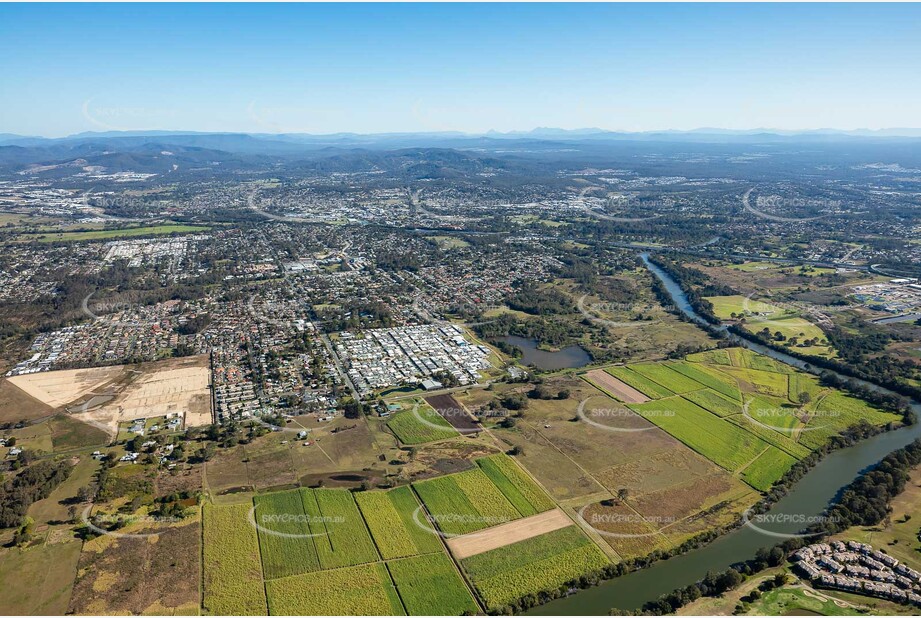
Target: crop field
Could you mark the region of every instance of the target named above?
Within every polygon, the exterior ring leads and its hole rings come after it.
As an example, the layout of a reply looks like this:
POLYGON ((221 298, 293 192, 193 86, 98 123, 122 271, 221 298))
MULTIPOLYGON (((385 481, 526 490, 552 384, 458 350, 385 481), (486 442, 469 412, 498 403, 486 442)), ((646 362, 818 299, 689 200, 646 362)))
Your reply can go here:
POLYGON ((492 482, 482 470, 476 469, 415 483, 413 486, 442 531, 449 534, 464 534, 519 518, 520 513, 492 482))
MULTIPOLYGON (((379 552, 385 560, 400 558, 442 551, 442 546, 438 536, 433 532, 429 532, 413 521, 414 514, 422 507, 407 485, 388 491, 367 491, 355 493, 355 498, 379 552)), ((424 516, 420 513, 417 518, 424 523, 424 516)))
POLYGON ((379 556, 351 492, 346 490, 328 489, 301 489, 300 491, 309 520, 315 547, 322 569, 329 569, 355 565, 379 560, 379 556))
POLYGON ((465 558, 541 535, 552 531, 571 526, 574 521, 564 512, 559 507, 539 514, 517 520, 465 535, 450 538, 445 541, 452 555, 457 559, 465 558))
POLYGON ((803 431, 800 436, 801 443, 812 448, 816 448, 825 442, 829 436, 838 434, 841 430, 857 423, 862 419, 874 425, 881 425, 893 422, 898 422, 902 419, 897 415, 877 409, 862 400, 840 392, 833 391, 822 398, 815 406, 814 411, 807 424, 808 431, 803 431))
POLYGON ((793 437, 775 430, 759 425, 743 415, 731 416, 727 420, 756 435, 768 443, 787 453, 797 459, 802 459, 810 453, 811 449, 796 441, 793 437))
POLYGON ((203 508, 204 536, 204 574, 203 607, 212 615, 261 615, 267 611, 257 533, 248 519, 250 508, 249 504, 218 506, 207 504, 203 508))
POLYGON ((596 387, 610 396, 627 403, 642 403, 648 401, 650 398, 640 391, 614 376, 610 373, 601 369, 595 369, 583 374, 583 378, 596 387))
POLYGON ((536 483, 524 473, 512 459, 505 455, 496 455, 479 459, 476 462, 479 467, 513 505, 517 509, 521 516, 528 516, 552 509, 556 505, 536 483))
POLYGON ((803 373, 797 373, 789 376, 788 392, 788 396, 791 401, 797 402, 801 393, 807 393, 814 401, 824 390, 817 378, 811 375, 803 373))
POLYGON ((604 369, 605 371, 615 377, 644 394, 648 397, 654 399, 671 396, 673 393, 663 386, 628 368, 628 367, 615 366, 604 369))
POLYGON ((739 367, 722 367, 721 370, 730 375, 742 381, 745 385, 749 385, 753 391, 761 394, 784 398, 786 397, 789 389, 788 384, 788 375, 781 373, 777 373, 758 369, 739 367))
POLYGON ((456 437, 460 434, 440 415, 427 405, 419 405, 417 409, 400 412, 387 422, 388 426, 403 444, 412 445, 456 437))
POLYGON ((44 242, 73 242, 147 236, 154 236, 184 233, 191 233, 208 231, 210 227, 178 224, 165 224, 152 226, 102 230, 31 234, 19 235, 18 240, 29 242, 37 241, 44 242))
POLYGON ((709 389, 696 390, 684 394, 683 397, 718 416, 723 417, 740 414, 742 410, 741 402, 728 399, 717 392, 709 389))
POLYGON ((730 377, 716 370, 712 370, 700 363, 694 363, 685 361, 669 362, 668 367, 729 398, 737 401, 741 401, 741 394, 737 383, 730 377))
POLYGON ((404 609, 384 563, 375 563, 332 570, 301 574, 267 581, 266 587, 270 615, 356 616, 373 615, 405 615, 404 609))
POLYGON ((783 311, 780 307, 767 303, 747 298, 741 295, 706 297, 705 299, 712 303, 714 314, 721 319, 725 320, 731 318, 733 313, 737 315, 741 315, 745 314, 749 316, 756 314, 771 316, 775 315, 783 311))
POLYGON ((724 365, 728 366, 732 364, 730 359, 729 350, 725 349, 716 349, 687 355, 686 360, 691 362, 703 364, 724 365))
POLYGON ((795 464, 797 460, 788 454, 776 448, 767 448, 763 453, 742 471, 742 478, 751 485, 761 491, 766 491, 795 464))
POLYGON ((387 567, 408 615, 445 615, 456 616, 477 614, 479 609, 451 559, 445 553, 436 553, 387 562, 387 567))
POLYGON ((266 579, 274 579, 320 569, 320 564, 301 494, 298 489, 255 496, 254 501, 256 508, 254 515, 259 526, 258 534, 264 574, 266 579))
POLYGON ((748 413, 751 418, 787 436, 791 436, 796 428, 802 424, 797 414, 799 411, 797 407, 782 399, 760 395, 755 395, 748 398, 748 413))
POLYGON ((631 408, 668 432, 691 448, 727 470, 735 471, 754 459, 769 445, 759 438, 739 427, 720 418, 691 402, 679 397, 673 397, 643 404, 629 404, 631 408))
POLYGON ((702 385, 697 381, 687 377, 671 369, 668 365, 661 363, 641 363, 639 364, 630 365, 630 369, 642 375, 656 383, 665 387, 672 392, 680 394, 700 389, 702 385))
POLYGON ((464 559, 461 563, 489 611, 496 610, 526 595, 555 588, 594 570, 604 567, 610 560, 575 526, 565 528, 464 559))

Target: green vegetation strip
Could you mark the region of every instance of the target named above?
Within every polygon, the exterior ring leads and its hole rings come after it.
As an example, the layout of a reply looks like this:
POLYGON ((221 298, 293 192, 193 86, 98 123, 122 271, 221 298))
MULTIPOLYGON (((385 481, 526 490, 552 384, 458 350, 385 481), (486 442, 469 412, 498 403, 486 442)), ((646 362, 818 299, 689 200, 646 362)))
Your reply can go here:
POLYGON ((497 610, 527 595, 556 588, 587 573, 604 567, 608 562, 606 557, 575 525, 467 558, 462 561, 462 566, 469 575, 480 596, 490 611, 497 610))
POLYGON ((673 395, 673 392, 640 374, 631 370, 627 367, 616 366, 605 369, 606 372, 615 377, 652 399, 656 399, 673 395))
POLYGON ((267 611, 257 533, 248 518, 250 508, 248 504, 221 506, 206 504, 203 509, 204 577, 203 606, 208 613, 214 615, 264 615, 267 611))
POLYGON ((502 454, 477 459, 476 463, 487 476, 499 489, 502 493, 515 507, 522 516, 528 516, 543 512, 554 508, 555 504, 550 498, 512 459, 502 454))
POLYGON ((458 433, 445 419, 429 406, 420 404, 416 410, 400 412, 387 422, 388 426, 403 444, 412 445, 457 437, 458 433))
POLYGON ((18 239, 27 242, 33 241, 46 242, 66 242, 99 240, 145 236, 168 235, 178 233, 192 233, 208 231, 211 227, 203 226, 172 224, 164 225, 129 228, 97 230, 54 233, 28 234, 19 235, 18 239))
POLYGON ((472 615, 478 612, 478 607, 450 558, 444 552, 391 561, 387 565, 408 615, 472 615))
POLYGON ((356 616, 367 615, 406 615, 400 602, 384 563, 370 564, 312 573, 306 573, 268 581, 266 583, 269 610, 272 615, 356 616))
MULTIPOLYGON (((372 491, 360 492, 354 495, 381 555, 385 559, 403 558, 420 554, 437 552, 443 550, 438 536, 412 520, 413 516, 421 507, 409 487, 405 486, 388 491, 372 491)), ((423 513, 419 512, 418 521, 427 526, 423 513)))

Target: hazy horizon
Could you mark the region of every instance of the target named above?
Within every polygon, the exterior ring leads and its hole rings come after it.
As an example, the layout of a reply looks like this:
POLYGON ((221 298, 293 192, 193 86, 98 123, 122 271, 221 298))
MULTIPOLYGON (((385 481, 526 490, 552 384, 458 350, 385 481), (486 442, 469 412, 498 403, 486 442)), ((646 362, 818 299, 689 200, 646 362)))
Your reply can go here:
POLYGON ((0 6, 0 48, 3 54, 0 132, 58 137, 89 131, 183 131, 257 133, 383 133, 527 131, 535 127, 600 127, 610 131, 641 132, 721 127, 735 131, 770 126, 798 132, 824 127, 875 129, 916 125, 921 113, 918 25, 921 9, 918 5, 668 5, 503 5, 318 5, 6 5, 0 6))

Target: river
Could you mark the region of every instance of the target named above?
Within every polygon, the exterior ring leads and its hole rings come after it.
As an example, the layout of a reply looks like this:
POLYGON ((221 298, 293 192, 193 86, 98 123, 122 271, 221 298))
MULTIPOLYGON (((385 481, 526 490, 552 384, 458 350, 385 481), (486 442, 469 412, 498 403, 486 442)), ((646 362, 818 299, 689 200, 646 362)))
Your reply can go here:
MULTIPOLYGON (((780 542, 786 537, 770 535, 796 533, 821 513, 846 485, 862 472, 873 466, 889 453, 910 443, 921 436, 921 422, 910 426, 877 435, 850 447, 833 452, 807 473, 785 497, 773 505, 766 517, 760 518, 756 527, 745 525, 721 537, 707 546, 654 564, 650 567, 605 582, 600 585, 551 602, 530 611, 530 615, 607 615, 612 608, 632 610, 673 590, 693 583, 704 577, 708 571, 721 571, 735 564, 754 557, 757 550, 780 542), (764 519, 772 520, 771 524, 761 523, 764 519)), ((675 280, 663 270, 649 261, 647 254, 642 254, 642 259, 651 272, 662 281, 678 308, 697 323, 708 324, 694 312, 687 298, 675 280)), ((734 342, 798 368, 817 372, 803 361, 753 342, 731 335, 734 342)), ((854 380, 878 391, 889 393, 887 389, 858 380, 854 380)), ((912 401, 912 408, 921 417, 921 404, 912 401)))

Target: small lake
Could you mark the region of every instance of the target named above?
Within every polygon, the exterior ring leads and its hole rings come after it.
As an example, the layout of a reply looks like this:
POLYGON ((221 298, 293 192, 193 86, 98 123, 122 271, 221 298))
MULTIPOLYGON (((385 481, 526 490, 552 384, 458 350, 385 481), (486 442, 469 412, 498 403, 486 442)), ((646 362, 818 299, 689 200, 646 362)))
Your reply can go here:
POLYGON ((538 341, 517 336, 505 336, 503 341, 521 350, 523 354, 521 364, 531 365, 542 370, 557 370, 567 368, 576 368, 584 366, 591 362, 591 357, 581 346, 570 346, 557 351, 547 351, 538 349, 538 341))

